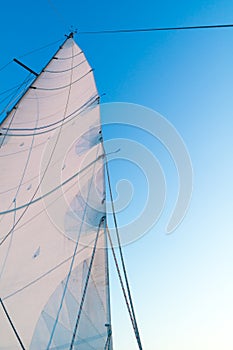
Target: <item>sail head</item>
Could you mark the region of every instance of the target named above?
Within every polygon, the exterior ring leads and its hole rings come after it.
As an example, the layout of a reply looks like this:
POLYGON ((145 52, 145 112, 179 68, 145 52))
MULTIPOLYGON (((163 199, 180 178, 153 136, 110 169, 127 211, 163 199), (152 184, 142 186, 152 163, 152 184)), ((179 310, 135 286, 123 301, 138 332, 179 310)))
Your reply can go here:
MULTIPOLYGON (((105 215, 104 153, 101 141, 101 125, 97 91, 92 70, 83 53, 70 35, 1 125, 0 146, 1 171, 0 176, 0 296, 26 349, 69 349, 72 338, 74 336, 73 349, 104 349, 107 337, 107 329, 105 324, 109 323, 109 299, 105 225, 102 220, 105 215), (88 276, 88 282, 77 331, 74 335, 74 330, 88 276)), ((18 349, 19 345, 3 310, 0 306, 0 349, 18 349)))

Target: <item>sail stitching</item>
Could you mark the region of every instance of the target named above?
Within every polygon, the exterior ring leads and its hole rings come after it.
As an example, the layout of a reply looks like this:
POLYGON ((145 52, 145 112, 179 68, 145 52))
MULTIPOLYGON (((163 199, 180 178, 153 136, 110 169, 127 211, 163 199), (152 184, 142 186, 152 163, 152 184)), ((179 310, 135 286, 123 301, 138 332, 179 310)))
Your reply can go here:
MULTIPOLYGON (((10 237, 10 240, 7 250, 2 266, 0 273, 0 280, 1 280, 3 273, 5 269, 6 263, 9 255, 10 249, 12 245, 13 237, 13 232, 10 237)), ((13 222, 12 227, 14 227, 16 219, 16 212, 14 212, 13 217, 13 222)), ((14 208, 16 207, 16 199, 13 200, 14 208)))
POLYGON ((71 342, 70 347, 69 349, 72 350, 77 332, 78 327, 80 320, 81 315, 85 299, 88 285, 91 273, 91 271, 95 255, 97 244, 99 236, 100 229, 103 222, 104 218, 101 218, 97 232, 94 246, 88 271, 83 292, 79 309, 75 325, 71 342))
MULTIPOLYGON (((2 300, 6 300, 19 293, 31 286, 33 285, 48 275, 62 266, 70 260, 72 259, 73 255, 72 253, 72 255, 49 270, 37 278, 27 284, 21 288, 10 294, 9 294, 3 298, 2 299, 2 300)), ((85 251, 85 247, 82 247, 76 254, 76 256, 81 253, 82 253, 84 249, 85 251)), ((93 243, 94 242, 94 238, 93 240, 89 243, 93 243)))
MULTIPOLYGON (((15 131, 31 131, 43 129, 50 127, 63 122, 72 116, 74 117, 69 120, 70 121, 72 120, 81 114, 83 112, 94 103, 97 101, 98 96, 96 95, 94 95, 86 102, 80 107, 70 114, 64 118, 61 119, 53 123, 49 124, 34 128, 2 128, 2 130, 15 131), (75 113, 80 112, 77 114, 75 113)), ((7 133, 4 135, 11 136, 32 136, 35 134, 11 134, 7 133)), ((54 128, 47 131, 48 132, 52 131, 57 129, 58 128, 54 128)), ((39 135, 43 133, 39 133, 35 135, 39 135)))
MULTIPOLYGON (((19 178, 19 183, 18 187, 16 186, 12 193, 19 193, 20 190, 20 197, 21 195, 22 189, 22 185, 25 180, 25 178, 24 174, 29 174, 27 169, 28 169, 29 162, 31 151, 32 153, 32 147, 34 151, 34 147, 32 146, 34 141, 34 138, 36 134, 35 130, 38 128, 36 127, 37 128, 33 128, 33 132, 32 136, 33 136, 32 140, 29 140, 29 143, 31 143, 31 147, 29 148, 27 147, 26 153, 27 154, 23 153, 21 159, 22 157, 24 161, 24 163, 26 159, 24 158, 28 156, 26 163, 27 164, 23 164, 23 168, 24 167, 20 172, 19 176, 16 178, 19 178), (22 173, 23 171, 23 175, 22 173), (19 177, 20 175, 20 179, 19 177)), ((103 306, 103 304, 101 297, 99 302, 99 300, 97 294, 100 296, 100 293, 102 293, 102 283, 101 286, 101 288, 99 290, 98 283, 98 282, 93 279, 94 277, 94 271, 92 275, 92 273, 90 274, 88 292, 88 297, 89 295, 89 291, 94 293, 95 298, 97 305, 96 303, 97 308, 100 312, 102 317, 100 320, 98 315, 97 320, 101 322, 101 319, 103 319, 104 315, 102 315, 102 310, 101 306, 103 306), (94 282, 93 283, 93 286, 91 282, 91 287, 90 285, 90 281, 94 282), (100 304, 100 301, 101 301, 102 304, 100 304)), ((38 273, 44 272, 45 268, 46 269, 45 265, 44 268, 42 270, 38 269, 37 273, 31 274, 27 275, 27 278, 23 280, 20 280, 20 283, 15 284, 14 287, 15 288, 19 287, 20 285, 22 289, 22 283, 28 282, 31 278, 31 280, 39 274, 38 273)), ((89 316, 92 316, 86 313, 86 309, 85 307, 82 311, 83 313, 82 315, 86 314, 85 319, 84 322, 86 326, 87 324, 90 328, 90 331, 93 331, 93 327, 91 326, 91 322, 94 327, 94 324, 100 329, 94 320, 95 319, 89 319, 89 316)), ((26 210, 27 210, 30 204, 32 204, 33 203, 28 203, 28 206, 17 222, 14 224, 13 225, 13 230, 17 230, 17 226, 19 229, 19 226, 22 227, 26 220, 27 218, 27 221, 29 216, 25 215, 26 216, 25 220, 21 220, 22 216, 24 216, 26 210), (17 225, 18 223, 18 227, 17 225)), ((48 165, 48 166, 54 163, 55 163, 54 160, 53 151, 48 163, 48 159, 47 160, 45 165, 48 165)), ((81 100, 83 101, 84 98, 89 95, 90 97, 90 94, 84 94, 82 91, 81 94, 81 100)), ((31 195, 30 198, 37 199, 34 197, 40 195, 35 193, 38 191, 35 192, 33 191, 31 195), (33 197, 32 198, 31 196, 33 195, 33 197)), ((17 218, 17 216, 16 214, 18 209, 17 209, 16 199, 14 204, 16 210, 13 211, 15 217, 17 218)), ((63 264, 62 272, 64 268, 66 270, 67 268, 70 264, 70 258, 65 266, 63 264)), ((29 243, 27 247, 29 252, 29 264, 30 262, 30 257, 31 243, 29 243)), ((10 292, 12 297, 12 287, 11 290, 8 290, 8 284, 5 286, 7 287, 5 293, 4 291, 5 296, 7 291, 8 294, 10 292)), ((10 147, 11 145, 15 146, 15 141, 14 139, 10 139, 10 147)), ((29 208, 29 214, 37 214, 37 211, 31 210, 29 208)), ((23 111, 22 112, 23 114, 24 110, 20 107, 24 107, 25 106, 23 102, 23 105, 19 105, 19 110, 23 111)), ((22 201, 17 201, 20 204, 25 201, 23 200, 25 199, 29 196, 27 194, 26 197, 22 198, 22 201)), ((71 77, 71 82, 69 86, 69 93, 72 87, 72 79, 71 77)), ((12 298, 12 302, 15 303, 18 298, 12 298)), ((9 120, 12 116, 14 112, 14 109, 12 114, 12 112, 11 111, 11 115, 7 122, 9 123, 9 120)), ((62 122, 63 123, 60 128, 60 131, 65 123, 63 119, 62 122)), ((43 261, 39 259, 37 259, 36 261, 36 265, 39 262, 43 261)), ((88 344, 88 339, 86 342, 86 338, 82 340, 87 344, 88 344)), ((43 180, 45 172, 42 172, 42 180, 43 180)), ((38 240, 38 239, 35 235, 35 242, 39 241, 38 240)), ((91 76, 89 81, 88 79, 88 86, 90 85, 89 82, 92 78, 91 76)), ((103 155, 102 155, 97 159, 102 159, 103 157, 103 155)), ((33 105, 33 100, 31 105, 29 105, 29 112, 30 110, 30 106, 33 105)), ((15 232, 11 231, 13 232, 10 238, 13 239, 13 233, 15 232)), ((69 250, 71 246, 71 250, 73 246, 74 245, 69 245, 69 250)), ((69 95, 67 99, 67 105, 69 101, 69 95)), ((91 172, 87 172, 87 176, 89 176, 91 172)), ((13 294, 19 293, 19 288, 18 290, 13 294)), ((61 255, 60 258, 57 260, 61 261, 62 259, 61 255)), ((29 122, 29 126, 32 125, 30 120, 29 122)), ((7 151, 9 150, 8 143, 7 145, 7 151)), ((88 307, 89 307, 89 303, 87 306, 87 311, 89 310, 88 307)), ((89 345, 90 348, 95 348, 91 345, 89 345)), ((101 269, 101 274, 105 272, 101 269)), ((16 317, 17 315, 18 309, 16 309, 16 317)), ((27 257, 25 261, 28 262, 28 258, 27 257)), ((93 83, 91 86, 93 91, 93 83)), ((47 101, 43 101, 43 103, 47 103, 47 101)), ((54 117, 55 119, 56 115, 54 112, 54 117)), ((50 151, 48 156, 50 156, 51 150, 50 151)), ((23 230, 19 231, 22 232, 26 232, 23 230)), ((46 281, 42 283, 46 283, 47 279, 44 280, 46 281)), ((23 289, 26 289, 26 286, 24 286, 23 289)), ((105 341, 105 337, 104 339, 100 340, 103 341, 105 341)), ((11 221, 10 223, 10 227, 12 225, 11 221)), ((96 255, 95 262, 97 258, 98 257, 96 255)), ((96 160, 92 163, 95 164, 96 160)), ((23 262, 24 263, 24 259, 21 259, 23 262)), ((101 283, 104 282, 102 280, 102 279, 101 279, 101 283)), ((73 70, 74 69, 69 70, 72 72, 73 70)), ((32 93, 35 90, 31 90, 32 93)), ((99 334, 101 335, 101 333, 99 330, 99 334)), ((28 337, 26 337, 26 338, 28 342, 28 337)), ((56 341, 58 341, 58 338, 56 338, 56 341)), ((98 342, 99 344, 99 340, 95 340, 98 342)), ((77 261, 76 258, 75 256, 75 261, 77 261)), ((31 288, 29 291, 30 294, 31 290, 31 288)), ((30 97, 31 95, 31 93, 29 93, 30 97)), ((97 274, 97 279, 98 277, 98 272, 97 274)), ((26 292, 26 296, 27 294, 29 292, 26 292)), ((25 98, 27 99, 28 94, 27 96, 25 98)), ((26 114, 25 117, 28 117, 26 114)), ((40 207, 39 209, 41 209, 41 204, 40 207)), ((17 238, 20 240, 20 237, 17 238)), ((73 254, 72 257, 70 257, 72 260, 73 254)), ((51 268, 51 262, 49 265, 50 265, 51 268)), ((32 280, 30 283, 31 286, 32 280)), ((95 326, 96 330, 98 329, 95 326)), ((73 343, 76 345, 76 342, 73 343)), ((33 151, 33 155, 35 154, 33 151)), ((40 180, 39 178, 37 182, 40 180)), ((58 268, 57 266, 54 268, 58 268)), ((95 271, 93 266, 93 270, 95 271)), ((107 334, 105 333, 103 334, 105 335, 107 334)), ((81 336, 82 338, 82 334, 80 334, 81 336)), ((18 104, 17 107, 15 108, 18 108, 18 104)), ((15 124, 14 122, 13 127, 15 124)), ((15 234, 14 237, 16 238, 15 234)), ((69 253, 67 254, 70 254, 70 250, 69 253)), ((103 326, 102 322, 101 325, 103 326)), ((25 344, 28 346, 30 345, 25 344)), ((70 96, 73 97, 73 95, 70 96)), ((24 100, 23 100, 24 102, 26 101, 24 100)), ((20 147, 21 149, 23 148, 21 147, 20 147)), ((83 178, 83 176, 80 177, 83 178)), ((100 277, 102 278, 104 276, 100 277)), ((38 336, 38 334, 35 335, 38 336)), ((63 340, 60 341, 63 342, 63 340)), ((94 89, 95 91, 95 86, 94 89)), ((66 91, 67 92, 68 88, 66 91)), ((37 91, 36 89, 35 92, 37 91)), ((96 111, 95 109, 94 112, 96 111)), ((21 118, 21 113, 20 116, 21 118)), ((31 165, 31 160, 30 163, 31 165)), ((69 187, 71 186, 66 186, 69 187)), ((20 212, 19 215, 21 214, 20 212)), ((6 253, 6 248, 5 251, 6 253)), ((58 274, 60 273, 59 271, 58 274)), ((91 303, 90 306, 91 308, 91 303)), ((97 251, 96 254, 97 255, 97 251)), ((102 336, 103 339, 103 335, 102 336)))
MULTIPOLYGON (((20 206, 15 208, 16 209, 11 209, 4 211, 0 212, 0 215, 2 215, 10 213, 27 207, 37 202, 50 195, 65 185, 78 176, 94 164, 99 160, 103 158, 105 156, 102 154, 99 156, 94 160, 86 166, 66 180, 59 185, 54 188, 43 195, 20 206)), ((0 244, 1 246, 1 241, 0 244)))
MULTIPOLYGON (((51 344, 54 333, 57 323, 62 306, 65 295, 64 291, 66 290, 64 289, 61 301, 60 306, 58 310, 57 316, 52 330, 48 344, 47 348, 48 350, 51 344)), ((73 72, 71 69, 70 76, 70 82, 68 94, 67 99, 67 101, 64 112, 64 119, 68 107, 68 103, 72 86, 71 84, 72 82, 73 72)), ((70 276, 74 261, 77 249, 76 250, 77 245, 78 244, 76 244, 73 256, 71 261, 71 265, 68 276, 67 275, 66 285, 64 286, 67 286, 69 277, 70 276)), ((57 137, 57 141, 55 144, 54 150, 55 152, 55 148, 58 141, 58 139, 57 137)), ((71 61, 71 67, 73 64, 73 57, 71 61)), ((72 47, 72 57, 73 55, 73 45, 72 47)), ((61 132, 61 127, 60 130, 59 137, 61 132)))
MULTIPOLYGON (((28 148, 25 147, 24 149, 14 152, 10 153, 5 153, 7 154, 0 155, 0 158, 3 158, 11 156, 18 154, 23 153, 28 151, 30 147, 28 148)), ((42 146, 46 144, 47 143, 47 139, 46 141, 44 141, 35 145, 34 148, 34 149, 42 146)), ((10 188, 5 191, 0 192, 0 194, 6 193, 16 188, 17 188, 17 186, 13 186, 15 187, 10 188)), ((35 177, 34 177, 29 180, 23 183, 26 184, 28 182, 29 182, 37 177, 36 175, 35 177)))
POLYGON ((65 70, 58 71, 44 70, 44 72, 49 73, 61 73, 69 71, 74 69, 78 67, 84 63, 88 61, 84 60, 80 62, 80 63, 73 67, 65 70))
MULTIPOLYGON (((48 162, 40 181, 32 197, 30 202, 32 202, 35 197, 46 174, 52 159, 54 153, 60 137, 63 125, 61 125, 56 139, 55 144, 50 155, 48 162)), ((26 207, 25 208, 23 212, 18 219, 15 224, 13 228, 14 229, 20 221, 25 214, 29 207, 29 204, 25 206, 22 207, 26 207)), ((71 85, 70 84, 69 88, 66 105, 65 104, 64 115, 64 119, 68 107, 68 103, 71 89, 71 85)), ((11 234, 12 230, 10 230, 0 243, 0 245, 5 241, 7 237, 11 234)), ((72 82, 72 80, 73 72, 71 70, 70 78, 72 82)), ((73 59, 72 62, 73 64, 73 59)))
POLYGON ((33 86, 31 87, 38 90, 49 91, 54 91, 66 88, 71 86, 78 82, 84 78, 90 73, 94 70, 92 69, 91 69, 82 76, 76 80, 71 83, 70 84, 55 88, 46 88, 33 86))
MULTIPOLYGON (((84 168, 79 172, 75 174, 70 178, 65 181, 65 182, 61 184, 61 186, 65 185, 77 176, 81 174, 83 172, 90 166, 94 164, 95 162, 104 157, 104 155, 100 155, 98 158, 89 164, 88 164, 86 168, 84 168)), ((47 209, 43 209, 31 218, 25 222, 20 226, 17 227, 15 231, 19 230, 21 228, 33 220, 39 215, 47 209)), ((49 206, 56 202, 60 197, 60 196, 51 202, 49 206)), ((56 190, 58 189, 58 187, 54 189, 53 188, 53 192, 47 193, 46 196, 52 193, 56 190)), ((3 240, 3 241, 0 241, 0 245, 2 244, 5 239, 9 238, 5 236, 3 240)), ((67 190, 67 191, 74 186, 74 184, 72 185, 67 190)), ((38 198, 38 200, 45 198, 43 196, 42 198, 38 198)), ((8 209, 8 213, 12 212, 9 210, 10 206, 8 209)), ((20 209, 22 208, 16 208, 16 210, 20 209)), ((31 204, 35 203, 37 200, 32 203, 31 204)), ((9 236, 10 232, 8 232, 8 236, 9 236)), ((2 216, 4 216, 4 213, 2 212, 3 215, 2 216)), ((1 221, 3 219, 0 219, 0 223, 1 221)), ((30 205, 30 202, 29 204, 26 205, 30 205)), ((63 193, 65 193, 64 190, 63 193)), ((0 214, 1 215, 1 211, 0 214)))
MULTIPOLYGON (((35 137, 33 136, 29 150, 25 165, 19 182, 13 201, 14 206, 14 210, 16 209, 16 205, 17 197, 21 188, 23 180, 27 171, 33 148, 34 140, 35 142, 35 137)), ((12 243, 14 230, 16 218, 16 210, 14 213, 14 214, 12 230, 10 242, 8 248, 8 249, 4 262, 2 269, 0 273, 0 280, 5 267, 6 262, 9 254, 11 245, 12 243)), ((36 125, 38 125, 39 117, 39 103, 37 98, 37 112, 36 125)), ((5 216, 6 214, 0 219, 2 220, 5 216)), ((35 94, 36 96, 36 91, 35 94)))
MULTIPOLYGON (((91 185, 90 185, 86 200, 86 205, 83 213, 81 225, 78 233, 77 238, 76 244, 75 246, 73 255, 68 273, 66 281, 66 285, 65 285, 61 300, 59 308, 57 314, 56 320, 53 327, 49 341, 46 349, 48 350, 51 344, 52 340, 55 330, 58 320, 62 307, 64 300, 66 291, 71 274, 75 259, 76 253, 77 252, 79 239, 81 232, 85 216, 86 215, 87 203, 89 199, 91 185)), ((96 157, 98 156, 99 148, 98 146, 97 150, 96 157)), ((95 167, 95 163, 94 165, 93 174, 94 174, 95 167)))
POLYGON ((55 57, 57 56, 53 57, 58 60, 63 60, 72 59, 78 56, 84 52, 82 51, 81 51, 76 54, 70 57, 55 57))

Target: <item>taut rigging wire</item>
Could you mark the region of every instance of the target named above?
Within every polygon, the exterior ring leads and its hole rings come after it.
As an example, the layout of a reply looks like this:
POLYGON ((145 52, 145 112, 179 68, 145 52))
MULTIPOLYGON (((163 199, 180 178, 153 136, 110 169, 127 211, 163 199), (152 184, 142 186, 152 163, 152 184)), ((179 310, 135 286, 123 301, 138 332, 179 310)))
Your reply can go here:
MULTIPOLYGON (((58 43, 59 42, 63 41, 63 39, 60 39, 55 41, 38 48, 28 52, 24 54, 19 56, 19 58, 21 58, 29 55, 44 49, 54 45, 58 43)), ((0 71, 2 71, 4 69, 13 62, 13 59, 11 60, 7 63, 5 64, 1 67, 0 66, 0 71)))
POLYGON ((139 349, 140 350, 142 350, 142 345, 138 327, 132 298, 129 283, 125 264, 121 245, 121 241, 118 228, 115 210, 111 185, 110 176, 106 152, 105 151, 104 147, 103 145, 103 149, 105 156, 106 162, 105 164, 107 179, 110 197, 113 216, 114 224, 117 240, 120 256, 121 263, 123 271, 125 281, 126 285, 126 290, 127 290, 130 308, 130 317, 132 317, 132 321, 135 334, 139 349))
POLYGON ((186 30, 207 29, 214 29, 229 28, 233 28, 233 24, 215 24, 213 25, 204 25, 190 26, 170 27, 160 27, 140 28, 120 29, 110 30, 90 31, 82 31, 77 33, 79 34, 86 35, 86 34, 90 35, 95 34, 107 34, 128 33, 148 32, 163 31, 171 31, 186 30))

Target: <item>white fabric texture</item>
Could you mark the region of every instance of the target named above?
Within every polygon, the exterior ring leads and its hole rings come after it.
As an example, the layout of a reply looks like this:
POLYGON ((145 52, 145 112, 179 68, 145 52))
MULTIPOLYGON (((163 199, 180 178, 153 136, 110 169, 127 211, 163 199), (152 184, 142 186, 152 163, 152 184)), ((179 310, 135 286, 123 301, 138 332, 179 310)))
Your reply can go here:
MULTIPOLYGON (((72 38, 68 38, 43 71, 1 125, 0 152, 0 294, 15 327, 26 349, 45 350, 50 342, 50 349, 69 349, 74 327, 93 250, 93 246, 101 219, 105 214, 104 167, 98 96, 92 71, 83 53, 72 38)), ((74 349, 103 349, 107 338, 107 330, 105 324, 109 322, 108 285, 104 224, 101 224, 94 260, 82 313, 74 344, 74 349)), ((19 344, 3 311, 0 306, 0 349, 20 349, 19 344)))

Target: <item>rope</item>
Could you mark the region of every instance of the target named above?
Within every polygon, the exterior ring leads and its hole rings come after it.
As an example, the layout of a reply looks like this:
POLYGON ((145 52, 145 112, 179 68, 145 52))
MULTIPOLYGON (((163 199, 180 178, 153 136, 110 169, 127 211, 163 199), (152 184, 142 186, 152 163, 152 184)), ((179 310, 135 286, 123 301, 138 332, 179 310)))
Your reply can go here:
MULTIPOLYGON (((56 318, 50 337, 46 350, 50 350, 49 349, 51 345, 54 334, 57 324, 60 314, 63 304, 66 293, 68 286, 69 281, 72 271, 75 260, 75 258, 79 245, 79 240, 81 233, 81 232, 87 209, 90 192, 93 179, 94 175, 95 167, 95 165, 93 169, 93 174, 92 178, 88 192, 86 200, 86 205, 84 209, 82 219, 80 228, 77 236, 77 240, 75 246, 73 255, 68 273, 65 285, 61 299, 59 308, 57 314, 56 318)), ((98 156, 99 148, 97 150, 96 157, 98 156)))
POLYGON ((122 266, 128 294, 129 301, 131 309, 133 320, 135 332, 135 334, 138 344, 139 349, 142 350, 142 346, 138 328, 132 299, 129 284, 125 265, 123 255, 118 227, 116 217, 114 205, 113 200, 113 196, 111 188, 110 178, 108 164, 106 160, 106 170, 108 183, 110 195, 112 209, 114 222, 117 239, 119 250, 121 261, 122 266))
MULTIPOLYGON (((62 41, 62 39, 60 39, 55 41, 51 43, 50 43, 38 48, 24 54, 18 57, 20 58, 24 57, 39 51, 54 45, 57 44, 57 43, 62 41)), ((0 68, 0 72, 1 71, 4 69, 13 62, 13 59, 7 63, 0 68)))
POLYGON ((72 56, 66 57, 59 57, 59 58, 55 56, 54 57, 55 59, 60 60, 66 60, 77 57, 78 56, 81 54, 83 54, 83 51, 81 51, 76 54, 72 56))
MULTIPOLYGON (((8 258, 12 244, 13 240, 14 231, 13 229, 11 236, 10 235, 10 240, 9 245, 8 245, 6 254, 4 258, 4 259, 0 273, 0 280, 1 280, 3 273, 5 269, 8 258)), ((13 220, 12 227, 14 227, 16 219, 16 212, 14 212, 13 215, 13 220)), ((16 206, 16 198, 14 198, 13 203, 15 209, 16 206)))
POLYGON ((10 61, 1 67, 0 70, 1 71, 4 69, 14 61, 12 60, 10 61))
POLYGON ((26 350, 26 348, 25 348, 19 335, 10 317, 3 302, 1 298, 0 297, 0 302, 4 311, 5 314, 15 334, 20 345, 23 350, 26 350))
POLYGON ((36 87, 33 86, 32 88, 35 88, 39 90, 48 91, 53 91, 63 89, 71 86, 77 82, 78 82, 85 77, 94 70, 92 69, 91 69, 82 76, 76 80, 69 84, 63 86, 50 88, 36 87))
POLYGON ((109 327, 108 328, 108 333, 106 342, 104 348, 104 350, 110 350, 110 344, 112 335, 111 326, 110 324, 105 326, 109 327))
POLYGON ((78 67, 87 61, 85 60, 82 61, 76 65, 74 67, 63 70, 58 71, 44 70, 44 72, 49 73, 63 73, 74 69, 78 67))
MULTIPOLYGON (((34 199, 36 195, 40 188, 40 186, 42 182, 43 181, 52 159, 56 147, 62 131, 63 124, 61 124, 60 129, 57 136, 56 141, 51 153, 47 164, 45 170, 35 191, 31 198, 30 202, 29 203, 25 208, 21 215, 20 215, 13 228, 14 229, 18 224, 27 211, 29 207, 29 206, 34 199)), ((70 97, 71 85, 68 92, 68 94, 64 112, 64 119, 66 114, 68 106, 68 102, 70 97)), ((12 230, 10 230, 5 237, 1 240, 0 245, 7 239, 7 237, 11 234, 12 230)), ((72 72, 71 70, 70 81, 70 85, 72 81, 72 72)), ((45 67, 46 68, 49 64, 53 58, 51 58, 51 59, 47 64, 45 67)), ((35 82, 37 78, 36 77, 34 81, 33 79, 33 83, 35 82)), ((24 98, 23 97, 27 91, 27 89, 23 96, 20 98, 24 98)), ((63 42, 65 43, 68 39, 67 39, 63 42)), ((73 59, 71 63, 73 66, 73 59)), ((34 200, 36 201, 39 199, 37 198, 34 200)), ((73 52, 73 47, 72 49, 72 54, 73 52)), ((56 53, 60 50, 58 49, 56 53)), ((18 102, 19 103, 20 99, 18 102)))
POLYGON ((60 22, 66 26, 67 26, 67 22, 65 18, 62 13, 62 11, 61 13, 51 0, 47 0, 50 6, 58 18, 60 22))
POLYGON ((108 34, 129 33, 147 32, 164 31, 171 31, 186 30, 207 29, 229 28, 233 28, 233 24, 218 24, 214 25, 206 25, 192 26, 172 27, 158 27, 146 28, 126 29, 107 30, 93 31, 82 31, 77 34, 80 34, 84 35, 101 34, 108 34))
POLYGON ((22 84, 27 83, 30 79, 27 79, 27 81, 25 81, 22 83, 22 82, 19 84, 18 84, 15 86, 4 91, 0 93, 0 96, 6 94, 8 92, 16 89, 22 87, 22 84))
MULTIPOLYGON (((18 57, 21 58, 27 56, 39 51, 54 45, 62 41, 64 39, 60 39, 55 41, 50 43, 38 48, 28 52, 18 57)), ((12 62, 11 60, 10 64, 12 62)))
POLYGON ((128 298, 125 289, 123 281, 121 274, 120 268, 118 263, 116 255, 112 241, 110 233, 108 227, 107 228, 107 233, 111 248, 113 256, 117 271, 118 276, 122 290, 123 294, 126 304, 131 321, 134 331, 135 333, 135 326, 134 321, 131 310, 128 300, 128 298))
MULTIPOLYGON (((11 99, 9 101, 5 107, 0 111, 0 115, 1 115, 5 112, 6 112, 9 107, 18 99, 20 100, 20 96, 22 96, 28 88, 27 85, 30 81, 31 73, 29 73, 29 74, 21 84, 19 84, 15 91, 12 92, 9 96, 9 97, 12 95, 11 99)), ((7 112, 8 114, 11 112, 7 112)), ((13 107, 11 110, 12 111, 13 107)), ((1 123, 3 122, 2 120, 1 123)), ((16 106, 16 103, 15 104, 16 106)))
MULTIPOLYGON (((29 136, 40 135, 48 132, 53 131, 60 127, 60 124, 58 127, 50 129, 48 131, 36 133, 37 134, 31 133, 33 134, 13 134, 8 132, 11 131, 26 131, 24 132, 31 131, 40 130, 49 128, 61 123, 66 124, 62 122, 68 119, 69 119, 69 122, 78 116, 90 107, 97 101, 98 97, 97 95, 94 95, 81 106, 77 109, 68 115, 64 118, 60 119, 55 122, 38 127, 32 128, 4 128, 3 126, 2 131, 8 130, 7 131, 7 136, 29 136)), ((1 134, 5 135, 5 132, 1 134)), ((42 119, 44 118, 40 118, 40 120, 42 119)))
POLYGON ((105 218, 106 217, 102 217, 100 222, 99 225, 95 241, 93 250, 89 267, 87 275, 83 292, 79 309, 75 325, 73 333, 71 342, 70 347, 69 349, 72 350, 73 348, 76 335, 83 307, 87 290, 89 280, 93 263, 95 255, 97 244, 99 236, 100 228, 105 218))

